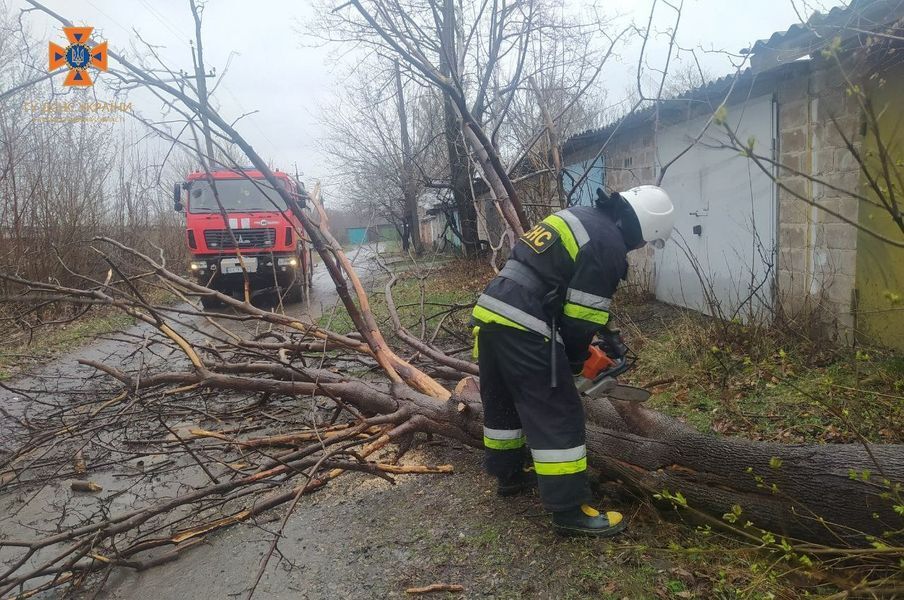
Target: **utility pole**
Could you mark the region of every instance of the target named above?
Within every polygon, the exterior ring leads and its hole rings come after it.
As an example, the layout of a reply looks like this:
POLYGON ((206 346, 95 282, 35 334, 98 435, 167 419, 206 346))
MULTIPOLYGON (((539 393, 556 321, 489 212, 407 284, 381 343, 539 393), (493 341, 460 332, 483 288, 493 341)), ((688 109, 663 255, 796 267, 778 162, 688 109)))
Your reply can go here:
POLYGON ((192 49, 197 91, 201 110, 200 116, 202 124, 202 129, 207 152, 207 156, 210 160, 215 156, 208 116, 208 93, 204 69, 203 48, 201 32, 201 14, 195 0, 190 0, 191 11, 194 19, 197 48, 193 47, 192 49))

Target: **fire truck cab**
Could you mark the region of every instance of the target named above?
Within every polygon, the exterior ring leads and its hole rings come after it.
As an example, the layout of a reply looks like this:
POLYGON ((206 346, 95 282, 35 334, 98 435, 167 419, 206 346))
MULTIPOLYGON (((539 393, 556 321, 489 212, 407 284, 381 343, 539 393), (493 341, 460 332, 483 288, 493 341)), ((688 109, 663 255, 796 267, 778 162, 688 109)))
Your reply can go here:
MULTIPOLYGON (((309 288, 312 274, 310 243, 300 222, 261 172, 252 168, 236 170, 197 171, 189 174, 185 181, 174 186, 174 210, 185 212, 187 244, 191 254, 190 271, 200 284, 222 293, 242 296, 246 279, 253 293, 276 290, 286 302, 300 302, 309 288)), ((274 174, 278 182, 304 210, 307 197, 302 184, 277 170, 274 174)), ((202 297, 202 303, 207 308, 217 305, 213 299, 202 297)))

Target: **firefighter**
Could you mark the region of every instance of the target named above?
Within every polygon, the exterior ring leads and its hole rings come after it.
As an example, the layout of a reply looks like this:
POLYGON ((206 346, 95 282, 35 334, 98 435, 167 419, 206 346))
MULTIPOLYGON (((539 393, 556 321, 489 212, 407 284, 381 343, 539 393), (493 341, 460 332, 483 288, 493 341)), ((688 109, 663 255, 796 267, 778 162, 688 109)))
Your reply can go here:
POLYGON ((552 522, 558 533, 610 536, 626 528, 623 516, 617 512, 601 512, 591 506, 592 498, 586 470, 585 417, 573 376, 580 373, 594 335, 607 335, 611 297, 627 271, 627 253, 649 243, 659 249, 669 237, 674 221, 674 208, 668 195, 660 187, 645 185, 608 196, 599 188, 594 206, 577 206, 552 214, 520 237, 503 269, 480 296, 473 311, 475 350, 479 363, 487 471, 497 478, 500 497, 521 493, 534 483, 534 476, 523 465, 529 449, 542 503, 552 514, 552 522))

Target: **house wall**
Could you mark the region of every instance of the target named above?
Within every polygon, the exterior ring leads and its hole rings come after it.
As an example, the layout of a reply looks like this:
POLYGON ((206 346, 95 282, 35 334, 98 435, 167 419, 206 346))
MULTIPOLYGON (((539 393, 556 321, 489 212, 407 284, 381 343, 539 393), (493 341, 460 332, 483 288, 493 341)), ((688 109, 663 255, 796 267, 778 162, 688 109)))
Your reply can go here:
MULTIPOLYGON (((778 105, 778 162, 787 169, 780 169, 778 179, 778 243, 776 261, 775 308, 786 316, 815 315, 818 326, 846 340, 853 339, 858 229, 842 220, 858 221, 858 202, 844 190, 860 193, 860 167, 843 140, 846 135, 858 150, 861 146, 861 115, 856 96, 847 92, 850 84, 833 59, 813 56, 808 65, 799 64, 772 78, 764 88, 765 78, 756 84, 756 96, 773 91, 778 105), (796 197, 795 193, 838 214, 834 216, 796 197), (806 175, 822 180, 813 183, 806 175)), ((669 158, 656 156, 651 122, 644 126, 618 133, 610 141, 606 150, 606 187, 612 192, 655 181, 660 161, 669 158)), ((654 290, 655 274, 651 252, 639 251, 630 256, 629 283, 647 292, 654 290)), ((567 164, 589 159, 598 150, 599 146, 584 148, 566 157, 567 164)), ((844 69, 849 78, 866 70, 846 62, 844 69)), ((687 113, 688 120, 709 109, 704 107, 687 113)), ((729 103, 728 112, 738 109, 739 103, 729 103)), ((660 123, 665 127, 674 121, 660 123)))
POLYGON ((854 322, 852 302, 855 284, 857 245, 857 229, 818 207, 824 207, 856 223, 858 216, 858 202, 842 190, 859 191, 860 168, 844 142, 845 136, 860 148, 860 110, 855 96, 848 93, 848 85, 840 68, 816 56, 812 61, 809 76, 789 79, 775 89, 779 107, 779 161, 784 168, 779 173, 779 200, 778 307, 788 315, 812 314, 832 332, 837 332, 844 340, 852 337, 854 322), (810 205, 795 195, 809 199, 818 206, 810 205), (822 181, 816 182, 808 179, 805 174, 822 181))

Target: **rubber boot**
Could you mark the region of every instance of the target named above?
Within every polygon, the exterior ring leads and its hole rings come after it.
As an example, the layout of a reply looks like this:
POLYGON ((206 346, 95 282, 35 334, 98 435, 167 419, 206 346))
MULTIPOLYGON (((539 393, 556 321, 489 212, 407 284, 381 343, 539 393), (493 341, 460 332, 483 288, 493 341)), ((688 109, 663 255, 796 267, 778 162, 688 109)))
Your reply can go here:
POLYGON ((611 511, 603 513, 585 504, 570 510, 553 513, 553 526, 560 535, 581 535, 601 537, 609 537, 617 534, 627 528, 622 513, 611 511))
POLYGON ((523 470, 508 478, 499 478, 497 485, 497 495, 501 497, 509 497, 521 494, 529 491, 533 488, 537 486, 537 479, 534 471, 532 468, 523 470))

